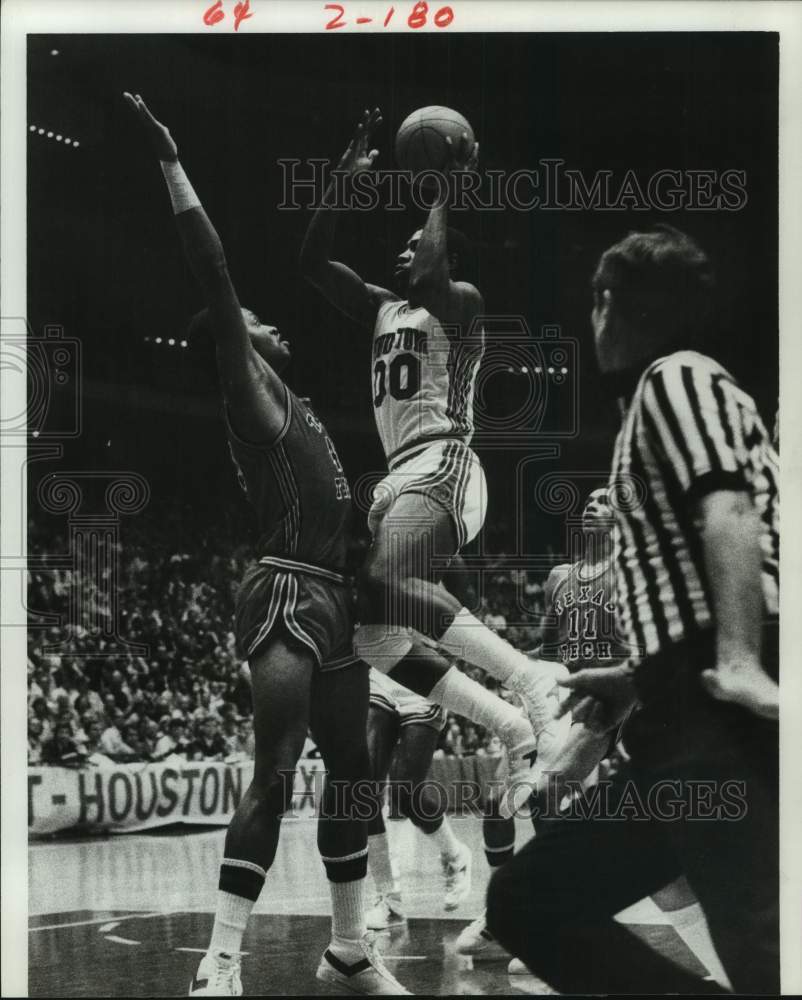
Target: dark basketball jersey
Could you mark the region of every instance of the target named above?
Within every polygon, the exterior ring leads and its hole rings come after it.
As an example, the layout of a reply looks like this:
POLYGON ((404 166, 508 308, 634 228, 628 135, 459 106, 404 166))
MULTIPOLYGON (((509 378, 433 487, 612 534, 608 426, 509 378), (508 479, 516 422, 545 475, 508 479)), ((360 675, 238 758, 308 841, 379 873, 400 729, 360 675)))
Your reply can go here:
POLYGON ((277 441, 267 446, 254 445, 241 440, 226 421, 231 453, 241 484, 256 512, 259 530, 258 557, 276 557, 308 564, 340 573, 345 570, 347 533, 352 509, 349 485, 333 443, 322 423, 301 400, 285 387, 287 394, 287 419, 277 441))
POLYGON ((596 666, 610 665, 627 657, 627 650, 616 634, 616 582, 614 566, 611 562, 593 577, 588 576, 581 563, 572 564, 553 590, 551 612, 557 619, 557 641, 543 647, 542 655, 562 661, 570 670, 596 666))

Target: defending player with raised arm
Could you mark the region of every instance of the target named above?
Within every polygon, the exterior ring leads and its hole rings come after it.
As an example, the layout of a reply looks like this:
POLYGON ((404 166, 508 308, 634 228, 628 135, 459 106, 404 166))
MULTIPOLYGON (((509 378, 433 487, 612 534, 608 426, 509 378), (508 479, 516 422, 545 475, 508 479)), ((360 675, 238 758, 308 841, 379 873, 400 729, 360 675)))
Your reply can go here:
MULTIPOLYGON (((467 240, 448 226, 448 184, 443 186, 422 230, 415 231, 396 261, 396 292, 366 283, 348 267, 332 259, 335 227, 333 180, 310 224, 301 255, 303 273, 335 306, 372 331, 372 392, 375 420, 389 466, 389 475, 377 486, 368 521, 374 540, 363 570, 357 651, 369 664, 417 693, 498 733, 517 760, 528 738, 511 706, 440 658, 427 656, 415 633, 435 641, 446 652, 480 666, 522 698, 535 735, 544 745, 552 741, 553 714, 546 695, 554 688, 555 667, 534 663, 490 630, 439 583, 431 558, 446 562, 477 535, 484 521, 486 484, 479 459, 472 450, 474 386, 484 347, 481 294, 473 285, 460 279, 466 263, 467 240)), ((371 168, 378 153, 370 148, 372 133, 382 120, 378 110, 365 114, 338 167, 354 175, 371 168)), ((476 167, 477 147, 464 138, 453 150, 445 177, 476 167)))
POLYGON ((141 123, 159 158, 187 259, 209 307, 202 321, 215 341, 231 455, 259 521, 258 562, 247 570, 237 596, 236 633, 238 648, 250 665, 256 746, 253 781, 238 805, 227 832, 211 941, 189 989, 193 996, 233 996, 241 994, 240 957, 246 925, 276 854, 282 814, 291 809, 295 769, 310 728, 320 749, 328 772, 318 824, 318 844, 329 881, 332 900, 332 937, 316 971, 318 979, 356 993, 393 995, 407 992, 386 969, 365 926, 364 883, 367 867, 367 823, 358 817, 350 793, 357 782, 368 780, 370 769, 365 736, 368 700, 367 670, 353 658, 351 600, 344 572, 351 503, 347 480, 324 426, 279 377, 290 358, 288 343, 239 304, 218 236, 178 160, 176 145, 165 126, 155 119, 139 95, 124 97, 141 123))

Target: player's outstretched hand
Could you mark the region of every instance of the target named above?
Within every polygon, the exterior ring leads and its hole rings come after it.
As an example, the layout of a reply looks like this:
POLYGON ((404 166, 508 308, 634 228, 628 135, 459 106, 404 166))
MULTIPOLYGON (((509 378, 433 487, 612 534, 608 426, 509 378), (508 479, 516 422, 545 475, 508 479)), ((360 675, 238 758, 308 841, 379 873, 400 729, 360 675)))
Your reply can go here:
POLYGON ((353 174, 372 169, 374 162, 379 154, 378 149, 370 149, 373 132, 382 124, 383 120, 380 110, 376 107, 373 111, 365 110, 362 118, 357 126, 352 139, 342 157, 337 170, 346 171, 353 174))
POLYGON ((635 700, 635 694, 631 667, 625 663, 617 666, 583 669, 558 682, 562 686, 571 689, 571 693, 562 703, 557 714, 559 718, 571 710, 573 722, 583 722, 592 732, 603 733, 621 724, 635 700))
POLYGON ((461 172, 474 172, 478 169, 479 147, 479 142, 471 141, 467 133, 464 132, 456 144, 452 140, 450 136, 445 138, 449 149, 450 157, 446 167, 446 172, 450 173, 461 172))
POLYGON ((140 95, 124 92, 123 96, 127 104, 138 117, 150 139, 158 158, 163 161, 176 161, 178 157, 176 142, 172 139, 168 128, 155 118, 140 95))

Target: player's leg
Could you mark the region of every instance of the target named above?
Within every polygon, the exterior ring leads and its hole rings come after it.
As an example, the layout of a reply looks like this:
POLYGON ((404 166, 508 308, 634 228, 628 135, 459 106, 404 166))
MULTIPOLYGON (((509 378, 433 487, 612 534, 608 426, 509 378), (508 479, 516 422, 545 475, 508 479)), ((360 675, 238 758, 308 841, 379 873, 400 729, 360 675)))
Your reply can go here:
MULTIPOLYGON (((437 677, 429 675, 429 690, 421 690, 421 670, 406 678, 400 663, 412 641, 402 630, 410 628, 438 642, 448 653, 480 666, 522 698, 537 736, 551 729, 554 706, 549 698, 559 667, 527 658, 472 615, 460 602, 435 580, 434 560, 441 561, 455 555, 459 541, 461 517, 423 492, 402 492, 374 528, 374 542, 362 571, 361 627, 357 635, 358 654, 384 673, 391 672, 395 680, 452 710, 443 699, 443 684, 433 691, 437 677)), ((470 712, 453 709, 472 718, 470 712)))
POLYGON ((563 994, 599 993, 628 994, 721 992, 720 988, 686 971, 658 953, 613 918, 616 913, 653 892, 679 874, 679 861, 657 819, 617 820, 574 814, 571 818, 545 820, 539 824, 537 836, 494 874, 488 890, 487 908, 488 928, 496 939, 532 971, 563 994))
POLYGON ((695 807, 700 814, 682 824, 667 824, 691 887, 701 904, 716 952, 736 993, 777 995, 780 989, 779 970, 779 879, 777 843, 779 824, 777 724, 758 718, 735 706, 716 705, 711 714, 709 731, 719 746, 684 765, 679 774, 689 789, 693 781, 705 789, 705 799, 695 807), (732 716, 717 728, 712 715, 732 716), (733 790, 740 788, 733 805, 733 790))
POLYGON ((368 671, 365 664, 356 662, 336 670, 321 669, 314 677, 313 686, 311 728, 326 766, 327 774, 318 827, 318 845, 325 865, 332 899, 332 934, 329 946, 321 959, 317 974, 318 979, 356 993, 397 995, 407 992, 387 969, 367 933, 365 889, 368 848, 367 837, 369 817, 376 806, 376 794, 371 777, 367 743, 368 671))
MULTIPOLYGON (((404 687, 443 707, 446 711, 466 717, 499 736, 506 748, 508 761, 508 787, 519 791, 529 784, 534 788, 538 773, 532 766, 532 758, 539 745, 529 721, 520 710, 462 672, 430 646, 413 636, 410 649, 399 661, 393 660, 395 667, 390 676, 404 687)), ((372 665, 386 665, 386 661, 378 656, 372 665)))
POLYGON ((401 887, 393 867, 389 838, 384 819, 384 793, 390 764, 399 734, 399 718, 395 706, 382 707, 371 701, 368 713, 367 738, 372 777, 377 791, 376 807, 368 823, 368 863, 376 891, 376 897, 367 915, 368 929, 382 930, 407 923, 401 900, 401 887))
POLYGON ((471 886, 472 854, 467 845, 457 839, 446 813, 447 801, 445 790, 435 791, 431 782, 427 780, 439 738, 441 717, 438 713, 432 724, 402 720, 401 733, 390 770, 391 786, 396 792, 400 812, 438 846, 444 877, 444 909, 454 910, 469 894, 471 886))
MULTIPOLYGON (((500 810, 501 793, 499 789, 492 789, 484 808, 482 827, 485 857, 493 873, 513 857, 516 837, 515 820, 510 816, 502 816, 500 810)), ((507 959, 511 957, 509 953, 493 936, 487 928, 486 912, 484 911, 462 930, 455 943, 456 953, 472 957, 474 960, 489 961, 507 959)))
POLYGON ((211 942, 192 985, 191 995, 238 995, 243 991, 239 979, 239 954, 248 919, 275 857, 282 815, 291 806, 295 769, 306 738, 309 718, 310 686, 315 660, 308 649, 289 635, 276 634, 262 651, 250 660, 254 721, 255 755, 253 780, 234 813, 226 835, 211 942))
POLYGON ((669 920, 674 929, 689 949, 707 970, 711 978, 728 989, 732 988, 712 940, 704 913, 686 878, 683 876, 652 895, 652 899, 669 920))

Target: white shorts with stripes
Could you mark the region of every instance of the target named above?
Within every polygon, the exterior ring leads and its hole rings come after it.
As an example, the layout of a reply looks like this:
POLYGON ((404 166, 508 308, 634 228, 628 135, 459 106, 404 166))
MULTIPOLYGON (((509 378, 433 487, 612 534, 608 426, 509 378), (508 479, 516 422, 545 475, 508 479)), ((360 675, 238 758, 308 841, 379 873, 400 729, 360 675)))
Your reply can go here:
POLYGON ((454 524, 458 550, 469 542, 480 532, 485 519, 487 490, 485 476, 479 459, 470 447, 459 439, 439 439, 431 443, 411 448, 394 458, 387 476, 375 487, 373 503, 368 514, 368 527, 374 536, 381 521, 402 493, 414 493, 422 495, 430 503, 433 517, 446 510, 454 524))
POLYGON ((396 683, 392 679, 371 667, 370 674, 370 706, 398 715, 400 726, 417 725, 427 725, 439 731, 445 726, 446 718, 443 709, 439 706, 430 702, 421 696, 396 683))

